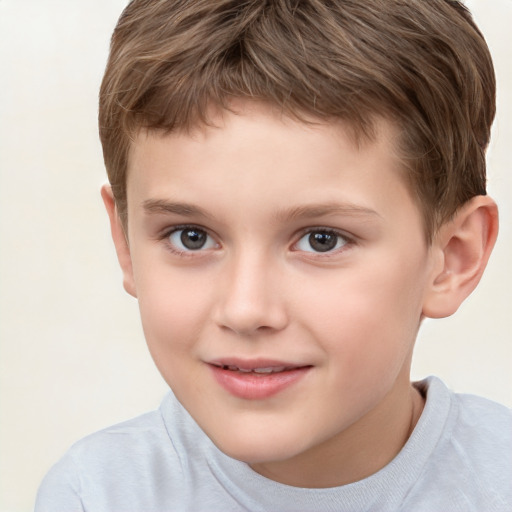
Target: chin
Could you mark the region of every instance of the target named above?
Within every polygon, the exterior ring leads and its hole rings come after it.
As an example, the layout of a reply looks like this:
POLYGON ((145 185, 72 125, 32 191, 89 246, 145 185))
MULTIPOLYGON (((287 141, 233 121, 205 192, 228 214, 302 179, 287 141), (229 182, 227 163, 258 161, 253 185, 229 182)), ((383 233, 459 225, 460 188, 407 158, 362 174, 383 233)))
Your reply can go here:
POLYGON ((228 438, 216 439, 212 438, 213 442, 223 453, 232 458, 250 464, 257 464, 282 461, 292 458, 298 455, 307 449, 307 446, 302 446, 298 440, 292 438, 288 435, 278 436, 268 434, 264 436, 258 436, 250 435, 242 436, 232 435, 228 438))

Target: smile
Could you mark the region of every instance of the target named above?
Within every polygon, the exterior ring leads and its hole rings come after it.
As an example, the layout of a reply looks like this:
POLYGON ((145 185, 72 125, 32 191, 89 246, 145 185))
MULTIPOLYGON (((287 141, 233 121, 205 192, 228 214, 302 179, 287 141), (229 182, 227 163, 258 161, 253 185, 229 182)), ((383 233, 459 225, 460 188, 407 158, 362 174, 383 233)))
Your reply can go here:
POLYGON ((209 366, 217 383, 225 390, 235 397, 247 400, 262 400, 273 396, 281 392, 300 381, 313 367, 309 365, 305 366, 298 366, 250 363, 227 364, 219 363, 210 363, 209 366))
POLYGON ((284 367, 286 366, 270 367, 256 368, 250 369, 244 368, 240 368, 234 365, 219 365, 223 370, 236 371, 243 373, 250 373, 263 374, 278 373, 291 370, 296 369, 296 367, 284 367))

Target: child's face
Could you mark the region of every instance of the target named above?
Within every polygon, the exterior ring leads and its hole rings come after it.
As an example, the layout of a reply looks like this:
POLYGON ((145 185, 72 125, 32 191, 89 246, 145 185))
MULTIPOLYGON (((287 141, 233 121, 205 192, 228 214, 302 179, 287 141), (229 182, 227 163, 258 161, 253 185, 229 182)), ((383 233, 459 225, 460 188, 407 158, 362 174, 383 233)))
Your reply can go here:
POLYGON ((132 149, 128 178, 128 232, 132 269, 127 268, 127 289, 138 297, 147 344, 160 372, 198 424, 223 451, 236 458, 271 468, 276 461, 301 460, 326 447, 343 449, 348 440, 377 439, 397 417, 404 417, 403 408, 410 400, 409 369, 412 349, 433 269, 432 256, 424 241, 422 218, 404 182, 392 147, 393 128, 385 122, 380 123, 378 141, 356 148, 340 125, 328 124, 309 126, 283 117, 260 105, 243 105, 240 116, 226 112, 215 120, 217 127, 198 129, 189 134, 139 135, 132 149), (277 373, 239 371, 272 367, 277 373))

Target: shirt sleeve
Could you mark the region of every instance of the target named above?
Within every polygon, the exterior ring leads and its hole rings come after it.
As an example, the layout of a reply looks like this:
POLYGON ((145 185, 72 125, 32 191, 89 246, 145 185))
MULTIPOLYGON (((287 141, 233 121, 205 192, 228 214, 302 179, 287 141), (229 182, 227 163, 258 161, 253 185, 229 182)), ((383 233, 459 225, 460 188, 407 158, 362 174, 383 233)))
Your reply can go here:
POLYGON ((80 481, 74 464, 71 456, 67 455, 51 468, 43 480, 39 488, 36 499, 35 512, 85 512, 80 495, 80 481))

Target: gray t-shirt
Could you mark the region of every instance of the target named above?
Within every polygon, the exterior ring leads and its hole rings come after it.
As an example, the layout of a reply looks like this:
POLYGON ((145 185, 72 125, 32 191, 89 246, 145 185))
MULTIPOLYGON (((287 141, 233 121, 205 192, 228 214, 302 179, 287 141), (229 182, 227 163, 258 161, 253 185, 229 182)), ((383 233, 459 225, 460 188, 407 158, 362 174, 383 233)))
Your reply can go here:
POLYGON ((448 512, 510 512, 512 508, 512 412, 503 406, 479 397, 451 393, 439 379, 432 377, 416 384, 426 396, 426 404, 422 415, 406 445, 390 463, 374 475, 352 484, 329 489, 304 489, 279 484, 256 473, 245 463, 232 459, 218 450, 171 393, 164 400, 159 410, 98 432, 76 443, 45 477, 37 497, 36 512, 160 512, 175 511, 210 512, 251 511, 258 512, 359 511, 448 512))

